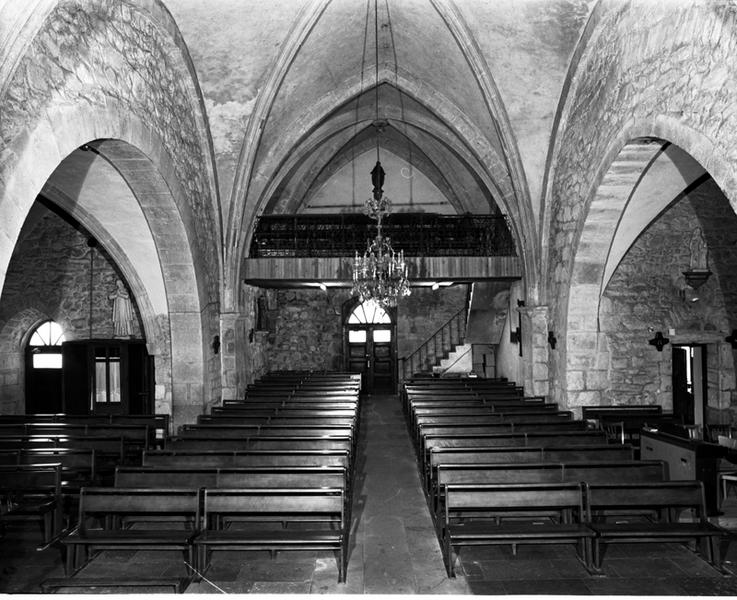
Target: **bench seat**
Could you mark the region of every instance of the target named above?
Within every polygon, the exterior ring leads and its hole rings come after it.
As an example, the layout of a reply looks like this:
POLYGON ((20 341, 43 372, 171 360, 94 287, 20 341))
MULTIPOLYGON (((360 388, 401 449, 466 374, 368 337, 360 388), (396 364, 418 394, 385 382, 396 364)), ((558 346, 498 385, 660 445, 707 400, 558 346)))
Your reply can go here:
POLYGON ((78 527, 61 539, 66 548, 65 575, 69 577, 79 571, 90 559, 90 550, 115 550, 119 549, 152 550, 178 550, 184 552, 190 569, 194 566, 195 555, 192 540, 198 531, 198 523, 201 512, 199 490, 182 488, 157 489, 153 488, 140 489, 126 488, 83 488, 80 494, 78 527), (164 516, 169 517, 177 516, 188 523, 167 524, 164 528, 160 521, 155 526, 146 525, 149 519, 159 519, 164 516), (89 527, 96 521, 101 524, 97 527, 89 527), (129 527, 124 527, 124 523, 134 523, 129 527))
POLYGON ((700 555, 721 573, 720 541, 731 536, 728 531, 707 521, 703 485, 702 481, 684 480, 659 482, 585 484, 589 527, 596 532, 592 550, 594 569, 601 569, 605 545, 610 543, 661 542, 696 542, 700 549, 700 555))
POLYGON ((172 588, 174 593, 183 593, 191 581, 190 577, 176 578, 136 578, 131 580, 99 577, 65 577, 61 578, 51 578, 42 582, 40 586, 43 593, 65 588, 82 588, 93 592, 100 588, 104 589, 115 588, 136 588, 143 587, 148 588, 155 587, 172 588))
POLYGON ((333 550, 336 554, 339 582, 344 582, 346 577, 350 524, 345 501, 345 489, 328 487, 287 489, 263 488, 204 489, 203 530, 193 539, 201 575, 206 572, 210 564, 210 554, 215 550, 268 550, 272 552, 287 550, 333 550), (304 527, 305 521, 323 520, 330 516, 334 521, 317 526, 304 527), (292 522, 300 522, 300 527, 287 527, 292 522))
POLYGON ((550 484, 546 483, 523 484, 444 484, 443 489, 446 500, 440 532, 443 543, 443 552, 449 577, 454 577, 454 549, 458 553, 463 546, 472 546, 510 544, 515 551, 518 544, 576 544, 581 562, 589 569, 591 561, 591 544, 595 534, 584 522, 585 514, 583 488, 581 483, 550 484), (466 515, 461 522, 456 518, 459 512, 466 515))
POLYGON ((454 524, 450 526, 450 535, 454 543, 462 543, 466 545, 474 545, 475 541, 481 545, 519 543, 544 543, 546 539, 553 543, 578 542, 582 537, 593 538, 596 533, 583 523, 562 523, 538 521, 532 522, 523 522, 505 521, 498 524, 491 524, 487 521, 479 522, 468 521, 463 523, 454 524))

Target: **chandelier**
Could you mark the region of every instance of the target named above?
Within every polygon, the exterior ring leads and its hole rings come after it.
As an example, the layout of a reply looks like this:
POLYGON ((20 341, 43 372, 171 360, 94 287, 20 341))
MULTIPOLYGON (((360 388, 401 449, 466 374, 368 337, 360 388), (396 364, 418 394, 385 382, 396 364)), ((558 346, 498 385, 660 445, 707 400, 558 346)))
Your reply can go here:
POLYGON ((379 153, 379 136, 387 123, 379 118, 378 84, 379 80, 378 65, 378 17, 377 0, 374 1, 375 24, 375 99, 376 115, 373 125, 376 132, 376 149, 377 161, 371 172, 371 179, 373 186, 372 196, 365 201, 365 213, 376 221, 377 234, 374 239, 368 241, 366 250, 361 256, 357 251, 354 259, 352 295, 359 297, 362 302, 372 300, 384 308, 396 307, 398 299, 411 294, 403 250, 398 252, 393 249, 389 238, 382 234, 382 219, 390 213, 391 201, 382 193, 386 174, 381 165, 379 153))

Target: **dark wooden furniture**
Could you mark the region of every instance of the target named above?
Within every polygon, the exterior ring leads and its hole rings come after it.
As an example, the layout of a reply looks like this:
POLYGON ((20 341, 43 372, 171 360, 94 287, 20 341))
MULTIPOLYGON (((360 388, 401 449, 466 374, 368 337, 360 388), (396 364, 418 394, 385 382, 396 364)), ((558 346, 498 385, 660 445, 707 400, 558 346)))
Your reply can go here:
POLYGON ((62 473, 61 464, 53 464, 0 466, 0 500, 4 509, 0 515, 0 525, 4 526, 7 521, 35 521, 42 523, 43 541, 47 545, 59 534, 62 520, 62 473))
POLYGON ((143 454, 143 466, 162 466, 221 467, 276 466, 334 466, 351 467, 351 453, 347 450, 244 450, 240 451, 224 450, 170 450, 150 451, 143 454))
POLYGON ((546 483, 613 482, 647 482, 664 481, 666 477, 665 464, 661 461, 637 461, 632 460, 620 462, 540 463, 478 464, 440 464, 436 470, 436 478, 430 490, 435 514, 441 509, 444 500, 442 492, 447 484, 477 484, 546 483))
POLYGON ((347 566, 349 524, 345 510, 344 490, 339 488, 322 488, 318 489, 206 489, 204 493, 203 530, 193 541, 198 553, 199 570, 203 575, 209 567, 211 553, 215 550, 330 550, 335 552, 340 582, 345 582, 347 566), (274 520, 286 523, 296 520, 311 522, 308 527, 274 527, 274 520), (235 521, 240 522, 238 527, 228 526, 235 521))
POLYGON ((658 542, 699 542, 701 556, 714 567, 721 571, 720 542, 723 537, 730 535, 727 531, 709 522, 706 518, 704 489, 701 481, 672 481, 666 482, 632 483, 590 483, 586 485, 589 515, 589 525, 596 533, 593 543, 593 565, 597 570, 601 568, 605 545, 615 543, 658 542), (690 512, 689 520, 679 520, 680 514, 690 512))
POLYGON ((443 550, 448 575, 454 578, 454 551, 457 555, 463 546, 474 546, 508 544, 515 549, 518 544, 575 544, 580 558, 588 568, 591 561, 591 541, 595 533, 584 524, 584 502, 581 483, 507 485, 459 484, 445 484, 444 495, 446 499, 441 531, 443 550), (461 523, 453 516, 459 511, 466 516, 461 523), (497 518, 505 513, 514 514, 514 519, 497 518), (484 518, 483 513, 495 512, 494 518, 484 518), (479 514, 478 518, 468 517, 475 512, 479 514))
POLYGON ((183 552, 189 565, 195 566, 192 539, 197 533, 200 511, 199 491, 195 489, 179 489, 83 488, 80 494, 78 528, 61 539, 66 548, 65 574, 68 578, 79 571, 89 559, 90 550, 178 550, 183 552), (180 522, 161 521, 154 517, 180 517, 180 522), (127 523, 136 522, 138 526, 134 528, 123 528, 124 518, 127 523), (100 523, 100 527, 90 527, 92 522, 100 523), (156 523, 156 527, 146 526, 145 523, 156 523))
POLYGON ((707 515, 713 515, 719 514, 718 505, 718 490, 717 479, 720 459, 728 454, 728 449, 724 446, 698 440, 688 439, 659 431, 643 429, 640 435, 640 455, 643 460, 663 460, 668 464, 670 480, 698 480, 704 484, 707 515))

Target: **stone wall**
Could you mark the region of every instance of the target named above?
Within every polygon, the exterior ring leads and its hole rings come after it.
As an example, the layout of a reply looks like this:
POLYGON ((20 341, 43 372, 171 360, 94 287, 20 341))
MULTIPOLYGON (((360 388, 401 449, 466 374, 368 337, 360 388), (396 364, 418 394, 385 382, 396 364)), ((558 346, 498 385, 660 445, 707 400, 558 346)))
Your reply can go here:
POLYGON ((327 291, 308 289, 277 290, 275 306, 267 318, 270 327, 267 364, 271 370, 307 369, 312 370, 339 370, 343 369, 341 304, 349 297, 347 290, 327 291))
MULTIPOLYGON (((87 244, 88 236, 53 212, 36 203, 12 255, 0 302, 0 353, 3 357, 0 396, 12 398, 12 405, 3 405, 3 411, 23 412, 24 353, 30 329, 48 318, 62 325, 66 340, 115 337, 112 319, 112 301, 109 297, 116 289, 116 279, 124 279, 111 260, 100 246, 90 249, 87 244), (94 258, 90 267, 90 252, 94 258), (29 315, 28 319, 18 316, 29 315)), ((135 301, 131 296, 135 317, 132 327, 132 339, 143 339, 141 320, 135 301)))
MULTIPOLYGON (((313 289, 261 290, 252 289, 253 300, 264 294, 273 294, 266 304, 267 314, 262 316, 262 331, 254 330, 254 340, 247 345, 246 369, 253 380, 268 370, 291 369, 340 370, 344 368, 342 319, 344 304, 351 299, 347 289, 321 291, 313 289)), ((398 358, 408 355, 431 336, 466 304, 467 286, 460 285, 434 290, 427 288, 413 288, 411 296, 402 299, 397 311, 398 358)))
POLYGON ((734 272, 737 265, 737 251, 734 246, 734 235, 737 219, 724 195, 709 181, 670 208, 638 238, 616 270, 603 295, 600 312, 600 336, 594 352, 608 358, 608 371, 569 372, 568 388, 586 392, 598 402, 615 404, 630 403, 656 403, 672 409, 672 358, 670 344, 660 353, 648 342, 657 330, 676 343, 707 343, 708 402, 712 410, 711 421, 732 420, 718 415, 714 411, 727 410, 734 400, 734 355, 723 337, 737 324, 733 314, 736 297, 734 272), (707 242, 712 276, 698 291, 699 301, 689 301, 682 271, 688 268, 690 259, 689 242, 693 228, 702 227, 707 242))
POLYGON ((440 287, 437 291, 430 288, 413 288, 410 296, 401 300, 397 310, 397 321, 398 354, 401 358, 412 353, 466 305, 468 290, 468 285, 463 284, 447 287, 440 287))

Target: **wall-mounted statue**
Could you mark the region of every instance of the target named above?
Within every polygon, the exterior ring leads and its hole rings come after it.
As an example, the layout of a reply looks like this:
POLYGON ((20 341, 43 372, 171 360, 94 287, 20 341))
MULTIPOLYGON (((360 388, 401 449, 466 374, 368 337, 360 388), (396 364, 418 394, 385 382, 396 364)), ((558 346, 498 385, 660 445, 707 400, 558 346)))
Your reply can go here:
POLYGON ((113 293, 109 295, 109 299, 113 300, 112 316, 112 320, 114 327, 114 333, 115 337, 130 337, 132 332, 133 311, 130 297, 121 279, 116 280, 116 289, 113 293))
POLYGON ((689 249, 690 249, 690 270, 694 270, 699 271, 704 270, 708 270, 708 248, 702 231, 700 227, 698 227, 693 230, 691 237, 689 249))

